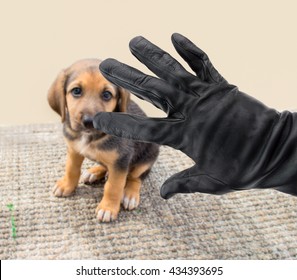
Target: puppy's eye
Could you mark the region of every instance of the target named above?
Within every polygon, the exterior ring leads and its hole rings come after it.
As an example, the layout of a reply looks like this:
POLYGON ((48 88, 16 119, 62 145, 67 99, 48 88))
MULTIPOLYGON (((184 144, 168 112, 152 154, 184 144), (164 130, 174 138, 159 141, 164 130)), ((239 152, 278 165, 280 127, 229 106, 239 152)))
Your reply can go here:
POLYGON ((112 98, 112 93, 108 91, 104 91, 101 96, 104 101, 110 101, 112 98))
POLYGON ((78 87, 76 87, 71 90, 71 94, 75 97, 79 97, 82 96, 82 89, 78 87))

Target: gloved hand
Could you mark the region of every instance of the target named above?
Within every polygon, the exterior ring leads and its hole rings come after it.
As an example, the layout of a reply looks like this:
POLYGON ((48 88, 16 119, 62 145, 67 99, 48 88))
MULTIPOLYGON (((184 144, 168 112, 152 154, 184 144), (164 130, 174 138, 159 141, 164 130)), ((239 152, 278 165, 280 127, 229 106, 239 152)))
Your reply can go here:
POLYGON ((168 54, 142 37, 136 37, 130 43, 131 52, 145 65, 161 79, 144 74, 131 67, 110 58, 101 63, 100 70, 105 77, 115 84, 130 90, 137 96, 150 102, 168 114, 167 118, 149 118, 118 113, 100 113, 95 116, 94 127, 109 134, 141 141, 154 142, 170 146, 180 150, 193 159, 197 163, 190 168, 174 175, 165 182, 161 189, 162 198, 168 198, 177 193, 188 193, 199 192, 217 194, 222 194, 237 190, 243 190, 253 188, 274 188, 283 192, 297 195, 297 115, 286 111, 280 113, 273 109, 267 107, 255 99, 239 91, 237 87, 228 83, 215 69, 212 65, 206 54, 186 38, 178 34, 173 34, 172 39, 173 44, 177 51, 196 74, 196 76, 188 72, 173 58, 168 54))

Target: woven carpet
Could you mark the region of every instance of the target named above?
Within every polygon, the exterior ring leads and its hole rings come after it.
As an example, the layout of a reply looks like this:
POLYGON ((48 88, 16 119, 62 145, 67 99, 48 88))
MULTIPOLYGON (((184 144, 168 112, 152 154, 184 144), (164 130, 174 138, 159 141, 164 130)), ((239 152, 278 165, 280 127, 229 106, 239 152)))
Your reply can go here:
MULTIPOLYGON (((47 124, 9 127, 0 127, 0 259, 297 259, 297 198, 271 190, 253 190, 234 193, 222 196, 215 196, 204 194, 177 195, 165 202, 159 195, 159 190, 163 181, 174 173, 192 165, 192 161, 179 152, 167 147, 162 147, 160 155, 152 171, 145 181, 141 196, 141 202, 138 209, 130 212, 121 210, 117 222, 98 224, 95 214, 96 207, 102 196, 102 185, 93 186, 80 184, 75 194, 68 198, 57 198, 50 194, 56 180, 63 175, 64 169, 66 149, 59 124, 47 124), (14 208, 11 212, 6 205, 12 204, 14 208), (12 237, 14 227, 16 236, 12 237)), ((92 166, 93 162, 85 161, 84 168, 92 166)))

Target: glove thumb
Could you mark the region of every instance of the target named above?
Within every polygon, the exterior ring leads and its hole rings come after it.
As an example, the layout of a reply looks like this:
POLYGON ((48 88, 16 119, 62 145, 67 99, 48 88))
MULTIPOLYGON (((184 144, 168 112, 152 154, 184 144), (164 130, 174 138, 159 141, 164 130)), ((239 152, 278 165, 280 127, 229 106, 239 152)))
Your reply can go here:
POLYGON ((197 165, 194 166, 181 172, 175 174, 165 181, 161 188, 160 192, 161 198, 168 199, 178 193, 192 193, 197 192, 213 194, 224 194, 231 191, 230 187, 224 183, 204 173, 199 170, 197 165))

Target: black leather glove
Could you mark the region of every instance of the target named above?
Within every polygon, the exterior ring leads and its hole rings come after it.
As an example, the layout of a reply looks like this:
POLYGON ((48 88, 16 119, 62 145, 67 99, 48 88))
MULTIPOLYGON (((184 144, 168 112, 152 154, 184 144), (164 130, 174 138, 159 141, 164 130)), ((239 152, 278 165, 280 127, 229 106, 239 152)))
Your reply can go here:
POLYGON ((267 107, 255 99, 239 91, 237 87, 228 83, 215 69, 205 53, 195 46, 191 41, 179 34, 173 34, 172 41, 175 48, 196 74, 196 76, 188 72, 173 58, 168 54, 142 37, 136 37, 130 43, 131 52, 145 65, 161 79, 150 76, 110 58, 101 63, 100 70, 106 78, 117 85, 132 91, 137 96, 150 102, 168 114, 167 118, 149 118, 118 113, 100 113, 95 117, 94 126, 98 129, 110 134, 141 141, 154 142, 170 146, 180 150, 193 159, 197 163, 190 168, 174 175, 165 182, 161 189, 161 197, 168 198, 177 193, 188 193, 199 192, 217 194, 222 194, 237 190, 243 190, 253 188, 274 188, 283 192, 297 195, 297 115, 287 111, 280 113, 273 109, 267 107))

